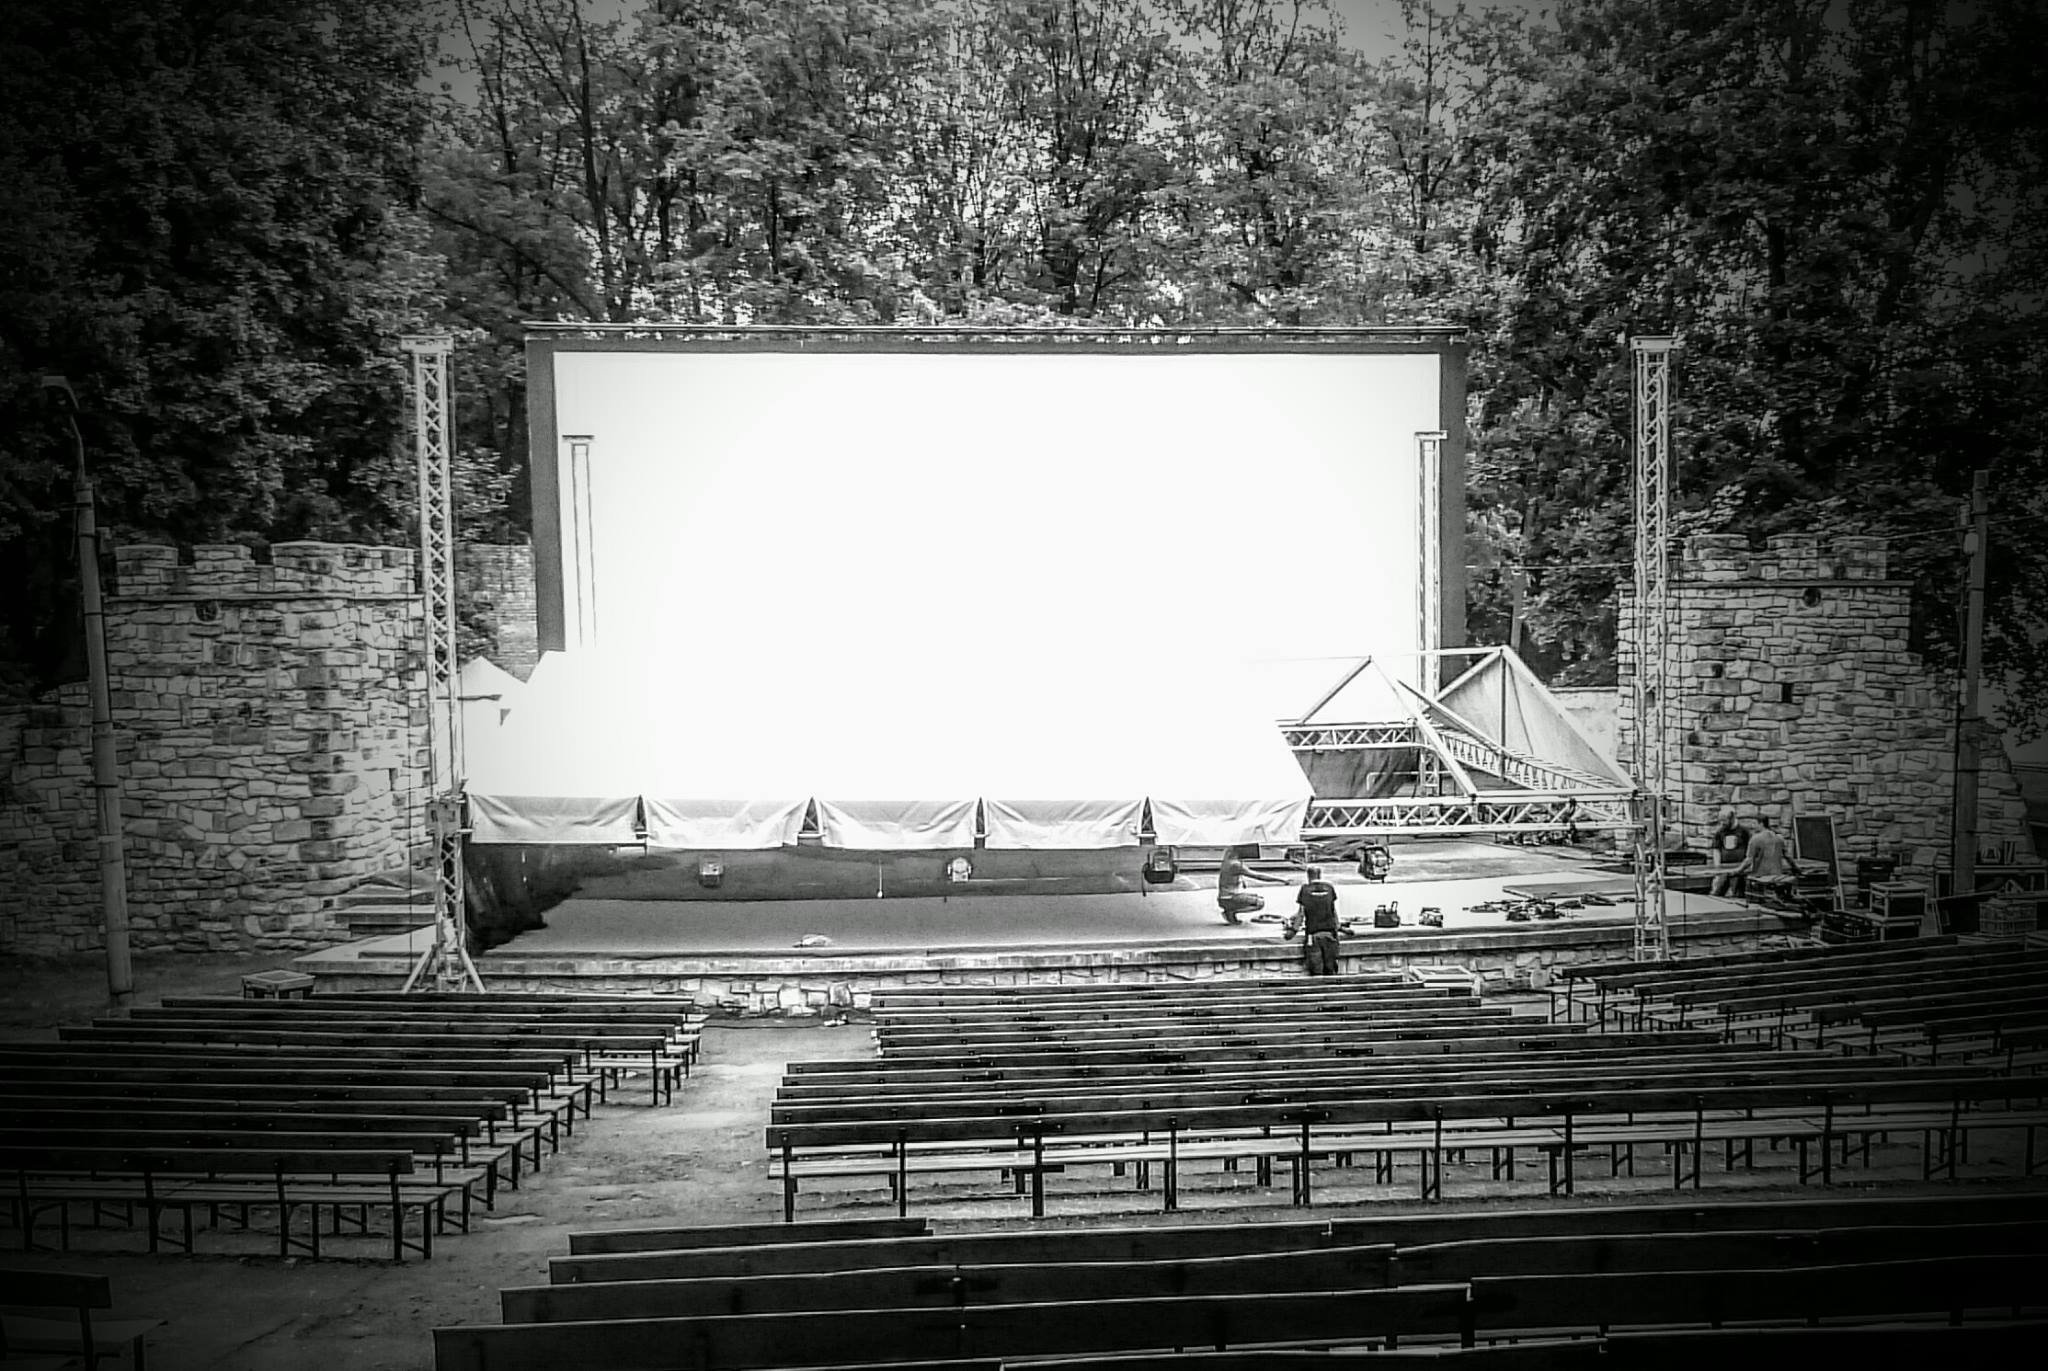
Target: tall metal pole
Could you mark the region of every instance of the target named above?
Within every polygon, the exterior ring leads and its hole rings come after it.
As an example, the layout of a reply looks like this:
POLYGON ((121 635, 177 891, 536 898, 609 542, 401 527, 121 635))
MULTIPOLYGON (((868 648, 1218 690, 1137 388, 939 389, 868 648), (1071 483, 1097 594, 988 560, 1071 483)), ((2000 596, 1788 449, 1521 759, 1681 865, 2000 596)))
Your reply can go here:
POLYGON ((117 764, 106 648, 94 488, 87 469, 85 447, 76 417, 77 399, 66 379, 60 376, 44 376, 41 385, 60 399, 74 438, 76 454, 74 476, 77 552, 87 654, 93 784, 96 806, 96 834, 110 1004, 123 1009, 132 1002, 134 988, 128 920, 121 788, 117 764))
POLYGON ((1676 344, 1670 337, 1631 338, 1633 372, 1635 668, 1632 699, 1636 728, 1632 742, 1638 813, 1635 842, 1636 909, 1632 955, 1639 961, 1669 958, 1665 861, 1669 783, 1669 746, 1667 708, 1671 619, 1668 549, 1670 465, 1669 429, 1670 355, 1676 344))
POLYGON ((1956 727, 1955 793, 1951 861, 1953 896, 1968 895, 1976 889, 1975 865, 1979 827, 1979 791, 1983 726, 1980 702, 1983 636, 1988 566, 1989 471, 1979 469, 1973 475, 1965 548, 1970 558, 1961 701, 1956 727))
POLYGON ((1440 660, 1436 653, 1442 646, 1442 550, 1442 445, 1448 435, 1443 431, 1426 431, 1416 433, 1419 468, 1418 530, 1419 573, 1418 613, 1419 617, 1418 647, 1421 653, 1416 687, 1433 700, 1440 685, 1440 660))
POLYGON ((436 990, 484 989, 466 949, 466 896, 462 855, 462 749, 455 614, 455 546, 452 506, 452 403, 448 381, 452 341, 446 334, 403 338, 402 347, 412 358, 421 550, 420 579, 423 603, 430 787, 426 815, 437 858, 434 937, 403 983, 408 992, 429 981, 436 990))

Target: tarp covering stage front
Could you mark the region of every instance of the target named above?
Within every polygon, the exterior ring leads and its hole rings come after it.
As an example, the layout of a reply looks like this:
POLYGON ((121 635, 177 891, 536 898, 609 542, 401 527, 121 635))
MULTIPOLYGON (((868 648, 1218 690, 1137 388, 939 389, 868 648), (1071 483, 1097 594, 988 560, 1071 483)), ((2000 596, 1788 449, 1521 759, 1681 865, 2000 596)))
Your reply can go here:
POLYGON ((989 849, 1094 849, 1138 845, 1146 808, 1159 844, 1296 843, 1312 789, 1278 729, 1237 668, 1203 654, 1148 648, 1127 628, 1112 636, 1020 643, 900 642, 900 627, 863 642, 860 628, 843 623, 801 633, 803 648, 722 656, 714 640, 657 651, 596 648, 544 657, 501 726, 467 746, 472 841, 480 843, 634 844, 683 849, 769 849, 793 843, 812 805, 825 846, 877 850, 972 848, 979 816, 989 849))

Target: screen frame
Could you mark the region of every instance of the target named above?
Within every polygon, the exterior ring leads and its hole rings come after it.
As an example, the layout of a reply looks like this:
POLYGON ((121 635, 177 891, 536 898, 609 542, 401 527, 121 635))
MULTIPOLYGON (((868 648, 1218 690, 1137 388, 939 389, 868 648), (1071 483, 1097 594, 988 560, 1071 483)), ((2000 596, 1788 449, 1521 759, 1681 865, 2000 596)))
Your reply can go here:
POLYGON ((527 322, 525 330, 531 540, 539 651, 562 651, 568 646, 562 556, 564 533, 559 484, 566 436, 557 429, 555 358, 566 352, 763 353, 812 352, 891 354, 949 353, 1146 355, 1164 352, 1203 354, 1430 354, 1438 357, 1438 429, 1444 434, 1437 471, 1440 555, 1439 643, 1446 649, 1466 646, 1465 480, 1467 464, 1466 392, 1469 344, 1465 330, 1451 324, 1399 327, 1210 329, 825 327, 781 325, 720 326, 647 324, 617 325, 527 322))

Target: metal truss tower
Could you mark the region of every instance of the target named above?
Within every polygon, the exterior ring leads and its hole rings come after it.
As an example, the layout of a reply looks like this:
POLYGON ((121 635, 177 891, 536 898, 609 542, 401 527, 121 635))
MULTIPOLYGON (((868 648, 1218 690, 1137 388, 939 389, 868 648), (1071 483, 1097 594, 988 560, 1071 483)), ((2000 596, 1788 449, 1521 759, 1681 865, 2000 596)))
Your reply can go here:
POLYGON ((466 950, 466 907, 461 845, 462 815, 461 737, 455 614, 455 547, 452 502, 452 399, 448 388, 452 339, 446 335, 413 335, 400 343, 412 360, 418 485, 430 792, 426 813, 436 855, 435 921, 433 938, 406 978, 404 989, 483 990, 482 982, 466 950))
POLYGON ((1634 608, 1632 700, 1635 724, 1632 758, 1636 795, 1635 857, 1636 900, 1633 951, 1636 960, 1662 960, 1670 956, 1665 863, 1670 772, 1667 706, 1671 618, 1669 568, 1670 424, 1670 355, 1676 345, 1670 337, 1631 338, 1633 373, 1634 608))

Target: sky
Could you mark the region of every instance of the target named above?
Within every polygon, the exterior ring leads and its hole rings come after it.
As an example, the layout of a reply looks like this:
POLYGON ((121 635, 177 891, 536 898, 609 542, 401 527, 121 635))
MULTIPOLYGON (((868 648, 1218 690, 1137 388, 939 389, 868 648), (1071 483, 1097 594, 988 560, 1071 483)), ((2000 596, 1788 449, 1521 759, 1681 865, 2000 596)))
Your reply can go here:
MULTIPOLYGON (((1403 29, 1402 7, 1398 0, 1332 0, 1332 6, 1342 20, 1347 41, 1374 58, 1389 57, 1399 51, 1403 29)), ((459 97, 467 98, 474 93, 474 83, 465 74, 445 69, 429 77, 430 88, 439 89, 445 84, 459 97)), ((645 0, 587 0, 589 16, 600 19, 632 11, 645 0)), ((1548 7, 1552 0, 1464 0, 1473 9, 1511 8, 1535 13, 1548 7)), ((455 0, 428 0, 434 10, 444 14, 450 36, 446 50, 453 53, 464 42, 454 20, 455 0)), ((1438 0, 1447 8, 1458 0, 1438 0)))

